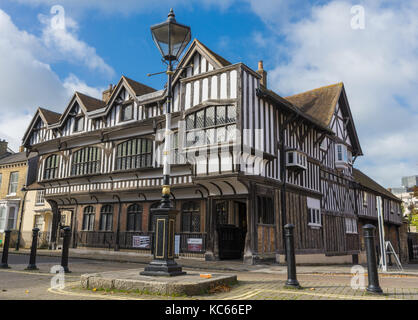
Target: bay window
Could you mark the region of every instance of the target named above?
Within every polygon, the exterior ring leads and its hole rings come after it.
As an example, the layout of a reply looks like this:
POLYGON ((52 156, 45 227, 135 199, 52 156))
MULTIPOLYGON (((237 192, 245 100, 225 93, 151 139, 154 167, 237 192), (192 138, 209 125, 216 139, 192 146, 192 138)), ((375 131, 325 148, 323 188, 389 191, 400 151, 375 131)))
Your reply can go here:
POLYGON ((186 147, 207 145, 221 143, 225 143, 235 141, 236 119, 236 107, 233 105, 227 105, 223 106, 210 106, 192 113, 186 116, 186 147))
POLYGON ((87 147, 76 151, 73 155, 72 160, 71 175, 75 176, 80 175, 94 174, 100 172, 101 160, 101 149, 97 147, 87 147))
POLYGON ((153 141, 147 139, 140 138, 127 141, 122 143, 117 146, 117 150, 115 166, 115 170, 125 170, 152 167, 152 157, 153 141))

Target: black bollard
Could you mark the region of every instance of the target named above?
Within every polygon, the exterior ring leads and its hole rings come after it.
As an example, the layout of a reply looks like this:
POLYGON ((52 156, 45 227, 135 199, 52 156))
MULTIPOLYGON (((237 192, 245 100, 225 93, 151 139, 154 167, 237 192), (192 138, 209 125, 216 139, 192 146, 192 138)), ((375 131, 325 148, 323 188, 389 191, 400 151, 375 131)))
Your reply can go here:
POLYGON ((301 288, 296 276, 296 265, 295 258, 294 243, 294 239, 293 235, 294 225, 292 224, 286 224, 284 227, 285 231, 286 249, 287 266, 288 274, 288 278, 285 284, 286 287, 299 288, 301 288))
POLYGON ((11 268, 8 265, 8 259, 9 247, 11 232, 11 230, 6 230, 4 231, 5 235, 4 243, 3 247, 2 260, 0 266, 0 268, 5 269, 11 268))
POLYGON ((35 228, 31 231, 33 232, 32 239, 32 243, 30 257, 29 264, 26 269, 27 270, 38 270, 37 266, 36 265, 36 256, 38 237, 39 229, 37 228, 35 228))
POLYGON ((383 292, 379 284, 377 265, 377 261, 376 257, 374 239, 375 238, 374 234, 375 226, 371 225, 372 224, 368 224, 364 226, 363 225, 365 243, 367 259, 368 271, 368 286, 366 290, 373 293, 382 294, 383 292))
POLYGON ((69 227, 65 227, 63 228, 64 234, 62 250, 61 265, 63 268, 65 273, 69 273, 71 272, 68 267, 68 260, 69 250, 71 235, 71 230, 69 227))

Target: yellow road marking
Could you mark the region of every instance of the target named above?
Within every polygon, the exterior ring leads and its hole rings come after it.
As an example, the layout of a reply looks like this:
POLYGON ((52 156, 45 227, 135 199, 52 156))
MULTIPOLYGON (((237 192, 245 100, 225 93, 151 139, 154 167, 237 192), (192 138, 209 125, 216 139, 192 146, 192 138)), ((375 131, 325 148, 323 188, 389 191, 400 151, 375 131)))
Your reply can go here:
POLYGON ((222 300, 241 300, 248 299, 262 292, 264 290, 259 289, 255 289, 254 291, 247 293, 242 294, 237 296, 223 298, 222 300))

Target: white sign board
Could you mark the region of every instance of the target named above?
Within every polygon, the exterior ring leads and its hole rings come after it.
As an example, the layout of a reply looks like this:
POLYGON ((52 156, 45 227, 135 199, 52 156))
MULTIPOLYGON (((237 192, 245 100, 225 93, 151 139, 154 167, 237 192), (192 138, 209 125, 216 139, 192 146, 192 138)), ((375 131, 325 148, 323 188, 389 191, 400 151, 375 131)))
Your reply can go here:
POLYGON ((180 247, 180 235, 175 235, 175 255, 179 255, 180 247))
POLYGON ((148 236, 133 236, 132 239, 132 247, 137 248, 145 249, 149 249, 150 247, 150 237, 148 236))
POLYGON ((187 239, 188 247, 188 251, 192 251, 199 252, 202 250, 202 246, 203 242, 202 238, 189 238, 187 239))

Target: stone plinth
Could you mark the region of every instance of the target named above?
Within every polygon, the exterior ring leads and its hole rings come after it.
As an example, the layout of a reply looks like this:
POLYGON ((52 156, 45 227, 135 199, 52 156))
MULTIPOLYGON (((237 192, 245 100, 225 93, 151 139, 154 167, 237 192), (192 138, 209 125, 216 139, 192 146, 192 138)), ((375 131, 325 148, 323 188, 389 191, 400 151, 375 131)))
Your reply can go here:
POLYGON ((174 277, 157 277, 140 275, 137 268, 132 270, 115 271, 92 274, 86 274, 81 276, 81 287, 88 289, 105 289, 116 290, 137 291, 145 294, 168 295, 197 295, 206 293, 210 289, 219 285, 225 285, 237 282, 237 275, 221 274, 217 273, 211 274, 211 278, 206 278, 200 277, 200 273, 196 272, 189 272, 185 275, 174 277))

